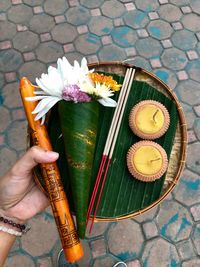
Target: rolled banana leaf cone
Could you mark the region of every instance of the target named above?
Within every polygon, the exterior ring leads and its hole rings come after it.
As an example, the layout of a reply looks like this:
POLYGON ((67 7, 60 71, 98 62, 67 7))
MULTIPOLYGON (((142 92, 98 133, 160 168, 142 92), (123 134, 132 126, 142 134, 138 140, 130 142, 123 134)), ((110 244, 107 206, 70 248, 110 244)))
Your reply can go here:
POLYGON ((75 212, 77 224, 77 228, 80 239, 85 237, 86 223, 86 219, 89 197, 91 178, 95 149, 97 132, 99 116, 99 103, 94 101, 87 103, 79 103, 67 102, 63 100, 59 102, 58 107, 59 115, 61 126, 64 142, 70 177, 70 181, 72 190, 73 201, 75 206, 75 212))

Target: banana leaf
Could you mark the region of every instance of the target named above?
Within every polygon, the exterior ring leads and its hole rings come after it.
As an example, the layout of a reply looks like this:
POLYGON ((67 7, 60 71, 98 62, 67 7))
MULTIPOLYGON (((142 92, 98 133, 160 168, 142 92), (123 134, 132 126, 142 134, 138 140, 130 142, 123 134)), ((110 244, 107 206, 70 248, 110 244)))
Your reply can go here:
POLYGON ((74 205, 78 232, 80 238, 84 238, 85 234, 86 224, 86 217, 89 198, 90 187, 93 162, 95 149, 97 132, 99 115, 99 102, 80 103, 76 103, 61 101, 58 105, 58 110, 60 123, 64 142, 65 151, 67 162, 74 205))
MULTIPOLYGON (((139 81, 134 81, 131 90, 125 110, 120 131, 104 188, 97 215, 100 218, 116 218, 128 215, 140 210, 148 206, 158 199, 162 191, 165 175, 163 175, 160 179, 150 183, 141 182, 130 175, 126 166, 126 154, 131 145, 141 140, 140 138, 133 134, 128 125, 128 118, 131 108, 140 101, 148 99, 156 100, 162 103, 168 109, 170 116, 170 126, 165 135, 154 141, 160 144, 165 150, 169 159, 176 130, 178 118, 177 108, 174 102, 149 84, 139 81)), ((106 108, 100 105, 100 113, 96 147, 95 152, 95 160, 92 169, 92 185, 94 184, 105 142, 114 111, 114 109, 106 108)), ((63 137, 60 137, 61 131, 58 119, 57 118, 57 106, 51 113, 49 124, 49 134, 55 150, 62 154, 64 153, 63 137)), ((58 163, 65 189, 68 195, 71 193, 70 182, 66 177, 68 177, 67 166, 63 167, 63 160, 61 156, 58 163)), ((118 83, 123 83, 123 77, 114 74, 113 77, 118 83)), ((71 210, 74 211, 73 202, 69 197, 71 210)))

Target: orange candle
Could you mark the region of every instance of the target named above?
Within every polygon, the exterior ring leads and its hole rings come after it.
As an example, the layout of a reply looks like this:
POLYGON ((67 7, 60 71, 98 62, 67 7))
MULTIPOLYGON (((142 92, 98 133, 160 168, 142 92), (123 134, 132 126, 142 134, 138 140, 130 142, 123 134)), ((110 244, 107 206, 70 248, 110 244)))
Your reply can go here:
MULTIPOLYGON (((43 176, 48 193, 50 202, 54 216, 60 236, 65 256, 68 261, 72 263, 80 259, 83 255, 83 249, 79 239, 69 207, 66 195, 62 184, 61 179, 58 168, 56 163, 51 163, 47 164, 41 164, 43 176)), ((41 125, 39 121, 34 120, 35 116, 32 112, 38 104, 37 101, 31 102, 27 102, 24 98, 35 96, 34 91, 34 87, 27 78, 22 78, 20 85, 20 91, 24 107, 29 125, 31 132, 31 134, 34 145, 37 145, 47 150, 52 150, 52 145, 51 145, 45 125, 41 125)))

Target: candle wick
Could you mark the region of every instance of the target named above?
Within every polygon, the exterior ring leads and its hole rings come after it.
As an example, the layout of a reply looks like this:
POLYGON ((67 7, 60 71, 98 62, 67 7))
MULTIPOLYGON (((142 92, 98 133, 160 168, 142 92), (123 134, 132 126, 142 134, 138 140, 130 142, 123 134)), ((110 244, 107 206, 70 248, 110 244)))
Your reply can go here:
POLYGON ((158 108, 155 113, 153 115, 153 120, 156 124, 156 116, 159 111, 158 108))
POLYGON ((150 162, 152 162, 160 160, 162 158, 157 158, 153 160, 150 160, 150 162))

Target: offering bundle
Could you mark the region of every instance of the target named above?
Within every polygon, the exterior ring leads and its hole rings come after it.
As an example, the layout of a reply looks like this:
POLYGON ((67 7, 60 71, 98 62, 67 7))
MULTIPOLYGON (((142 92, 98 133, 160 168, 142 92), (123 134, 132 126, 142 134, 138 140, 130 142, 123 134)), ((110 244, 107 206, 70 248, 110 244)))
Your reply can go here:
POLYGON ((32 113, 35 114, 35 121, 41 120, 41 124, 44 124, 47 112, 58 102, 58 114, 62 132, 66 154, 66 158, 70 177, 65 178, 70 179, 73 201, 74 202, 78 233, 80 238, 85 238, 86 218, 90 190, 91 176, 95 149, 99 115, 99 108, 100 104, 106 107, 116 107, 116 101, 111 98, 115 92, 120 90, 120 85, 111 77, 105 76, 88 69, 87 62, 84 57, 80 65, 76 60, 72 66, 65 57, 57 60, 57 68, 51 67, 48 68, 48 74, 42 74, 41 77, 36 79, 35 96, 26 97, 26 102, 32 102, 39 101, 32 113))

